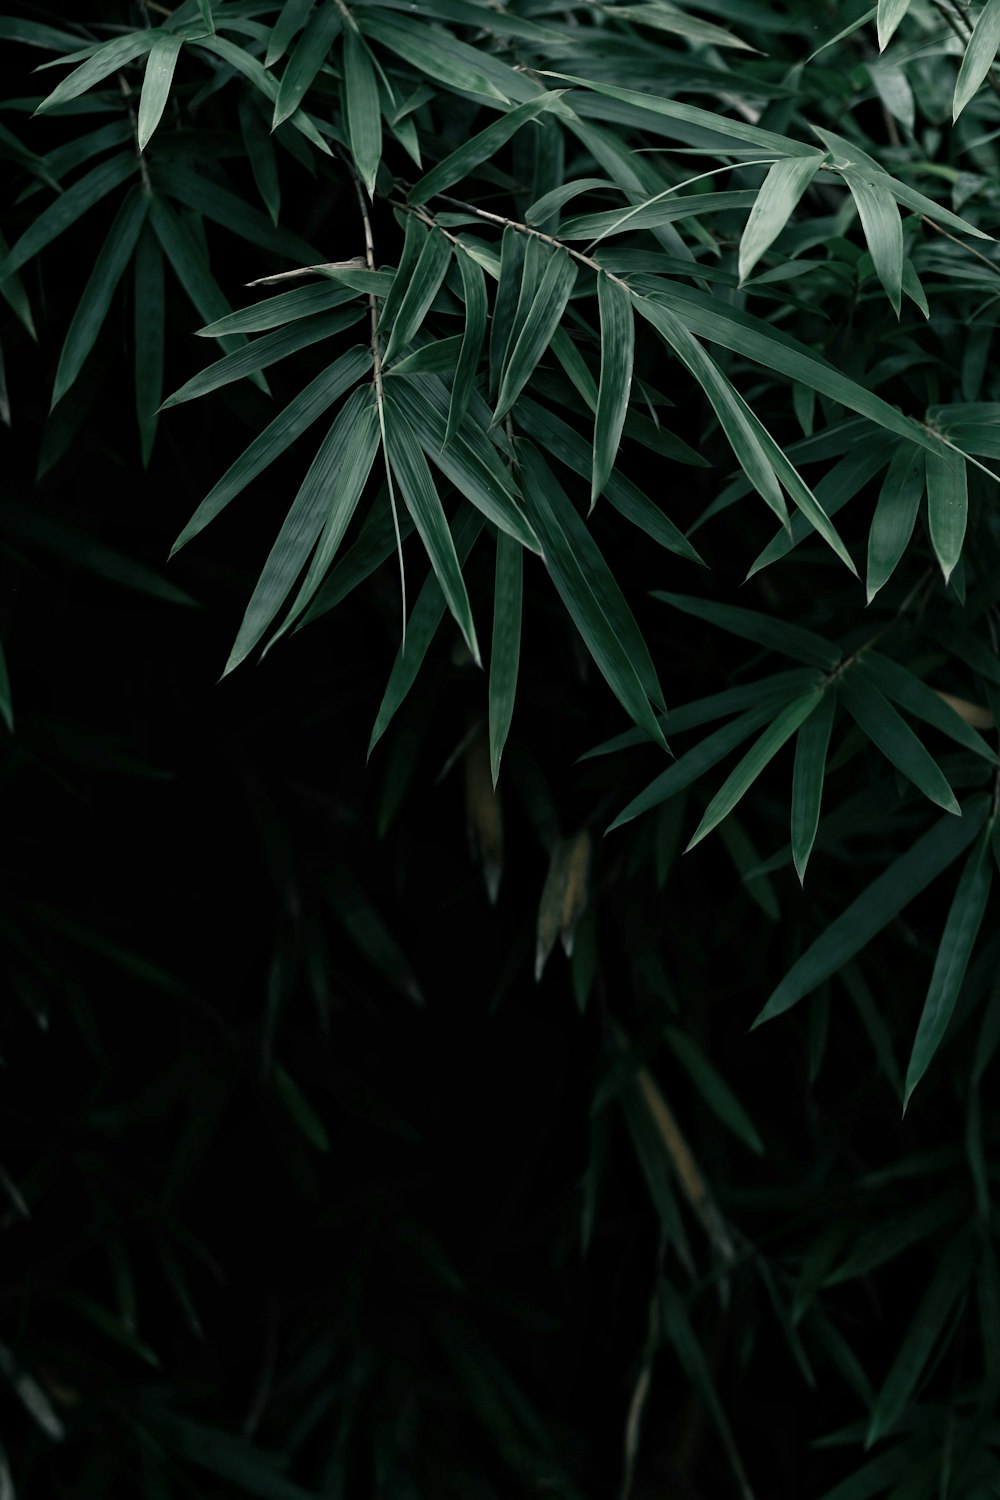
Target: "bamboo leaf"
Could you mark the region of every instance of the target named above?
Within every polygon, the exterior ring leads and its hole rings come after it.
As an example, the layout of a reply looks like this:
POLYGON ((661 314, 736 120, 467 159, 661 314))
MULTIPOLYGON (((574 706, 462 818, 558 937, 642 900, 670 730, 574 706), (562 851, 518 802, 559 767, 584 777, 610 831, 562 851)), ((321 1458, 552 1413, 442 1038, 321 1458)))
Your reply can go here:
POLYGON ((817 707, 821 697, 818 689, 786 706, 762 733, 756 743, 730 774, 717 794, 713 798, 684 852, 689 852, 732 810, 782 746, 817 707))
POLYGON ((337 307, 356 299, 357 294, 352 288, 324 282, 295 289, 264 300, 251 307, 233 312, 197 331, 199 337, 220 337, 230 334, 245 334, 265 331, 292 321, 337 307))
POLYGON ((134 262, 134 350, 135 398, 143 467, 148 466, 158 422, 157 412, 162 396, 165 322, 164 268, 158 240, 147 224, 140 235, 134 262))
POLYGON ((792 966, 754 1022, 754 1027, 783 1013, 833 974, 864 947, 972 843, 985 821, 988 799, 979 796, 967 803, 959 820, 950 816, 940 819, 851 903, 792 966))
POLYGON ((925 482, 925 453, 901 445, 894 454, 882 486, 869 534, 867 572, 867 603, 871 601, 892 575, 912 535, 925 482))
POLYGON ((793 861, 800 883, 804 884, 805 872, 818 828, 827 756, 837 703, 837 693, 828 688, 819 706, 798 730, 793 773, 791 809, 791 841, 793 861))
MULTIPOLYGON (((232 313, 200 249, 180 218, 163 199, 154 197, 149 207, 149 221, 161 249, 163 258, 176 275, 190 301, 202 319, 222 320, 232 313)), ((220 333, 215 335, 224 350, 231 351, 242 347, 245 342, 244 335, 235 333, 220 333)), ((264 377, 258 373, 250 378, 266 392, 264 377)))
POLYGON ((361 386, 351 393, 321 444, 279 532, 248 605, 223 675, 235 669, 257 644, 286 601, 314 547, 315 551, 306 577, 289 613, 289 622, 298 617, 314 595, 330 565, 358 503, 374 463, 380 440, 378 418, 371 391, 361 386))
POLYGON ((343 45, 344 100, 348 139, 355 166, 370 198, 372 198, 382 150, 382 128, 378 79, 366 44, 353 25, 345 31, 343 45))
POLYGON ((0 641, 0 716, 5 724, 9 733, 14 734, 14 721, 11 688, 5 653, 3 649, 2 641, 0 641))
POLYGON ((493 421, 498 424, 512 407, 533 373, 559 323, 577 279, 577 265, 563 250, 556 250, 550 257, 538 289, 501 379, 493 421))
POLYGON ((814 155, 787 157, 772 164, 757 195, 740 242, 739 255, 739 282, 744 282, 762 256, 785 227, 796 206, 818 171, 828 158, 818 153, 814 155))
POLYGON ((451 245, 444 235, 433 229, 425 239, 417 262, 391 326, 391 331, 384 357, 388 364, 407 347, 419 330, 424 318, 440 288, 451 262, 451 245))
POLYGON ((467 253, 460 251, 456 257, 461 277, 465 307, 465 325, 450 398, 444 445, 452 443, 465 418, 479 365, 487 328, 487 299, 484 273, 481 266, 467 253))
POLYGON ((884 287, 898 319, 901 305, 904 252, 902 226, 898 208, 892 194, 878 182, 869 180, 857 169, 844 167, 841 171, 857 207, 867 245, 877 274, 884 287))
POLYGON ((929 530, 933 548, 947 584, 961 555, 967 525, 968 501, 966 463, 963 457, 951 449, 941 453, 927 453, 926 458, 926 475, 929 530))
POLYGON ((281 59, 296 35, 307 22, 315 0, 284 0, 270 34, 265 61, 267 68, 271 67, 281 59))
POLYGON ((764 1148, 754 1124, 729 1085, 693 1040, 676 1026, 668 1025, 663 1030, 668 1042, 698 1091, 717 1117, 754 1153, 762 1155, 764 1148))
POLYGON ((356 345, 313 379, 252 442, 235 461, 207 495, 174 544, 171 555, 193 538, 259 474, 283 452, 347 390, 359 380, 371 366, 371 351, 356 345))
POLYGON ((324 1, 308 22, 298 39, 286 65, 276 94, 271 129, 275 130, 298 109, 317 75, 327 60, 332 44, 344 26, 342 13, 328 0, 324 1))
POLYGON ((448 606, 477 665, 481 665, 476 634, 465 584, 449 527, 422 449, 403 411, 391 396, 387 396, 384 407, 387 459, 426 550, 448 606))
POLYGON ((59 84, 37 107, 36 114, 64 104, 86 92, 148 51, 162 34, 159 30, 143 29, 113 39, 97 47, 88 58, 59 84))
POLYGON ((813 632, 792 623, 741 607, 728 605, 694 596, 682 595, 653 590, 652 597, 743 638, 807 664, 828 669, 836 668, 842 658, 840 649, 813 632))
POLYGON ((960 745, 996 765, 1000 759, 990 746, 941 694, 931 688, 907 668, 870 648, 859 659, 854 670, 871 677, 882 693, 913 715, 936 728, 960 745))
POLYGON ((411 203, 422 204, 467 177, 477 167, 493 158, 496 154, 525 124, 553 106, 562 96, 563 91, 543 94, 514 108, 463 144, 425 175, 409 190, 407 197, 411 203))
POLYGON ((77 378, 102 328, 118 284, 132 256, 144 224, 149 202, 148 195, 137 186, 126 195, 98 255, 67 332, 56 373, 51 404, 53 408, 77 378))
POLYGON ((489 748, 493 786, 497 784, 501 757, 513 716, 520 652, 523 574, 523 554, 521 546, 504 532, 498 532, 497 545, 492 642, 490 658, 489 695, 489 748))
POLYGON ((249 162, 256 186, 273 225, 277 226, 280 214, 281 191, 275 147, 257 103, 257 96, 241 92, 236 102, 245 155, 249 162))
POLYGON ((883 51, 897 28, 909 9, 910 0, 878 0, 877 9, 877 29, 879 52, 883 51))
POLYGON ((926 1072, 942 1041, 958 997, 983 919, 992 884, 993 862, 990 847, 991 829, 988 825, 977 841, 966 862, 946 921, 908 1066, 903 1101, 905 1110, 915 1088, 926 1072))
POLYGON ((416 267, 428 237, 428 231, 425 225, 413 215, 407 215, 405 221, 403 246, 398 267, 382 304, 380 314, 380 324, 388 328, 397 314, 415 272, 416 267))
POLYGON ((990 71, 1000 45, 1000 0, 987 0, 977 18, 963 58, 956 83, 953 104, 953 121, 957 120, 961 113, 974 96, 990 71))
MULTIPOLYGON (((189 39, 192 45, 217 55, 245 77, 273 105, 277 100, 279 85, 256 56, 224 37, 213 35, 189 39)), ((333 153, 309 116, 300 108, 290 116, 290 124, 327 157, 333 153)))
POLYGON ((5 280, 68 229, 86 212, 131 176, 139 168, 133 152, 122 152, 98 165, 63 192, 29 225, 0 264, 0 282, 5 280))
POLYGON ((842 680, 842 692, 845 705, 863 731, 893 765, 932 801, 949 812, 960 816, 961 810, 952 790, 937 764, 915 734, 883 695, 870 677, 863 673, 847 672, 842 680))
POLYGON ((597 279, 598 300, 601 330, 601 373, 593 443, 593 471, 591 489, 591 509, 604 489, 613 469, 628 408, 632 377, 634 350, 634 324, 630 295, 623 286, 600 272, 597 279))
POLYGON ((329 338, 360 320, 364 312, 361 306, 348 306, 300 320, 266 334, 214 363, 194 376, 163 402, 161 409, 165 410, 201 396, 267 367, 317 342, 329 338))
POLYGON ((143 151, 159 124, 168 99, 177 60, 183 44, 182 38, 169 33, 159 33, 148 54, 140 99, 137 124, 137 139, 139 151, 143 151))

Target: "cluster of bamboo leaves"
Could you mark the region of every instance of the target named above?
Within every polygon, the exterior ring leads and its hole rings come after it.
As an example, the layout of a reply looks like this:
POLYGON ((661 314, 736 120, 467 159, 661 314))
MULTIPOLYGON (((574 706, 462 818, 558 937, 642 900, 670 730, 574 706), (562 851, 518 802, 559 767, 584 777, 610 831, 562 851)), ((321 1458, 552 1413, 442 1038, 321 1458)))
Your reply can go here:
MULTIPOLYGON (((486 882, 495 898, 503 866, 497 807, 532 659, 521 651, 532 609, 557 599, 568 674, 580 642, 619 714, 622 731, 587 750, 596 812, 569 835, 542 831, 550 866, 537 917, 536 975, 561 936, 582 1010, 605 983, 595 934, 601 853, 626 837, 651 892, 684 878, 680 852, 720 838, 746 896, 775 924, 796 876, 808 899, 782 937, 780 974, 758 998, 758 1024, 807 1004, 810 1056, 821 1057, 833 993, 852 998, 895 1108, 919 1112, 924 1080, 957 1064, 971 1186, 966 1201, 932 1195, 927 1218, 851 1215, 774 1268, 716 1199, 639 1046, 612 1025, 592 1125, 597 1160, 608 1100, 620 1105, 665 1238, 626 1450, 627 1485, 639 1460, 645 1381, 659 1347, 669 1346, 722 1438, 738 1491, 751 1485, 693 1322, 716 1287, 759 1276, 805 1379, 820 1347, 855 1395, 858 1418, 829 1441, 855 1447, 855 1466, 829 1497, 994 1494, 999 1480, 996 1231, 977 1092, 1000 1034, 1000 951, 990 890, 1000 855, 1000 490, 1000 387, 991 346, 1000 291, 999 4, 882 0, 873 9, 651 0, 628 4, 431 0, 426 6, 333 0, 148 0, 50 24, 26 8, 0 18, 0 38, 42 61, 0 120, 0 148, 20 181, 0 250, 0 293, 33 338, 49 249, 99 221, 101 245, 67 326, 44 330, 52 348, 51 428, 81 395, 95 347, 123 338, 132 366, 138 452, 150 466, 184 402, 214 402, 239 381, 282 392, 273 414, 197 496, 173 550, 192 545, 228 506, 250 508, 290 449, 299 479, 251 592, 224 672, 275 646, 295 671, 293 633, 330 614, 382 569, 395 571, 398 649, 370 737, 369 754, 404 717, 421 672, 456 636, 481 681, 479 717, 462 751, 486 882), (943 1252, 888 1367, 867 1373, 819 1293, 871 1272, 923 1238, 943 1252), (921 991, 893 1001, 891 1033, 864 965, 875 939, 893 940, 913 903, 921 912, 921 991), (958 1362, 951 1408, 920 1392, 971 1316, 983 1349, 978 1387, 958 1362), (305 218, 286 186, 301 174, 336 191, 337 212, 305 218), (616 551, 636 544, 655 587, 637 599, 612 565, 616 551), (197 364, 190 332, 217 354, 166 395, 164 368, 197 364)), ((695 1035, 675 1014, 659 1041, 710 1109, 750 1152, 762 1151, 758 1129, 695 1035)), ((245 1490, 279 1499, 308 1491, 258 1477, 245 1490)), ((682 975, 651 988, 672 1012, 682 975)), ((17 373, 11 361, 9 417, 17 423, 17 373)))

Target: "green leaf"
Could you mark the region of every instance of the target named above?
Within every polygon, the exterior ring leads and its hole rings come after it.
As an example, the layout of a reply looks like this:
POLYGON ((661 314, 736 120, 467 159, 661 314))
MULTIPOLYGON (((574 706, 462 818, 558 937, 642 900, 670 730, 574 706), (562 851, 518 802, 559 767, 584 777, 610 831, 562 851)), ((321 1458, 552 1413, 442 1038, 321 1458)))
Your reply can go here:
POLYGON ((762 1154, 764 1148, 755 1126, 728 1084, 717 1071, 694 1041, 684 1032, 669 1024, 663 1029, 666 1038, 696 1088, 710 1108, 725 1125, 756 1154, 762 1154))
POLYGON ((577 279, 577 265, 563 250, 555 250, 550 256, 540 283, 502 376, 493 421, 497 424, 510 411, 545 351, 558 325, 577 279))
POLYGON ((288 597, 311 552, 316 548, 309 570, 290 612, 288 623, 298 617, 314 595, 330 565, 358 503, 374 463, 380 442, 379 423, 372 393, 369 387, 359 387, 351 393, 321 444, 279 532, 248 605, 223 675, 236 668, 256 645, 288 597))
POLYGON ((55 406, 76 379, 99 334, 109 310, 115 291, 135 248, 146 217, 149 201, 148 195, 138 186, 126 195, 98 255, 69 327, 56 372, 51 405, 55 406))
MULTIPOLYGON (((684 534, 651 499, 620 474, 612 472, 605 487, 605 495, 611 505, 665 548, 696 563, 703 564, 703 560, 684 534)), ((518 424, 527 434, 535 438, 545 451, 583 478, 591 478, 593 464, 592 449, 585 439, 560 418, 523 396, 518 405, 518 424)))
POLYGON ((959 820, 950 816, 940 819, 851 903, 795 963, 774 991, 753 1026, 780 1015, 838 970, 884 928, 947 867, 964 852, 983 826, 989 799, 978 796, 967 803, 959 820))
POLYGON ((792 213, 820 167, 827 161, 827 155, 816 155, 787 157, 772 164, 759 191, 740 241, 738 271, 740 284, 744 282, 762 256, 785 227, 792 213))
POLYGON ((967 1235, 959 1235, 941 1256, 912 1322, 903 1339, 872 1412, 866 1439, 868 1446, 893 1429, 904 1413, 955 1305, 966 1289, 974 1269, 974 1244, 967 1235))
POLYGON ((360 7, 356 20, 363 34, 389 48, 410 67, 452 89, 493 101, 507 102, 511 96, 535 91, 508 66, 502 66, 504 81, 509 76, 514 93, 508 95, 485 76, 495 69, 494 61, 485 49, 474 49, 423 20, 390 16, 386 11, 360 7))
POLYGON ((798 731, 793 772, 791 808, 791 842, 793 861, 800 883, 804 884, 805 872, 818 828, 827 755, 837 703, 836 690, 828 689, 819 705, 798 731))
POLYGON ((598 272, 597 283, 601 336, 601 373, 594 433, 591 509, 604 489, 613 469, 628 408, 633 368, 634 346, 634 323, 630 294, 619 282, 610 280, 604 272, 598 272))
POLYGON ((910 6, 910 0, 878 0, 877 9, 877 29, 879 52, 883 51, 900 23, 905 16, 910 6))
POLYGON ((705 620, 740 637, 810 665, 832 670, 840 663, 842 653, 839 648, 813 632, 793 623, 743 608, 701 598, 654 590, 651 596, 686 613, 705 620))
POLYGON ((428 231, 425 225, 412 214, 405 218, 404 241, 399 263, 391 285, 382 304, 380 314, 380 325, 390 326, 397 313, 412 279, 422 251, 428 237, 428 231))
POLYGON ((858 169, 845 167, 841 171, 857 207, 866 241, 875 269, 898 318, 901 305, 904 250, 901 218, 893 196, 880 182, 868 180, 858 169))
POLYGON ((101 163, 63 192, 26 229, 0 264, 0 281, 4 281, 12 274, 68 229, 86 212, 131 176, 139 168, 134 152, 123 152, 101 163))
POLYGON ((318 314, 277 329, 256 339, 196 374, 162 403, 162 411, 202 396, 229 383, 246 377, 322 340, 329 338, 360 320, 365 311, 358 305, 318 314))
POLYGON ((37 107, 36 114, 67 102, 81 95, 149 50, 163 33, 156 30, 142 29, 122 36, 116 37, 100 46, 53 90, 37 107))
MULTIPOLYGON (((445 599, 436 575, 432 568, 418 596, 406 628, 405 650, 401 645, 396 657, 370 739, 368 750, 369 757, 411 688, 445 611, 445 599)), ((472 507, 464 506, 456 518, 454 533, 455 552, 459 564, 464 564, 483 526, 483 516, 472 507)))
POLYGON ((965 748, 996 765, 1000 759, 983 738, 937 693, 907 668, 869 648, 860 657, 854 670, 870 676, 880 690, 909 713, 934 727, 965 748))
MULTIPOLYGON (((218 35, 190 39, 191 44, 221 57, 234 69, 245 77, 273 104, 277 101, 279 85, 258 59, 245 49, 218 35)), ((331 149, 309 116, 300 108, 290 116, 290 124, 326 156, 332 155, 331 149)))
POLYGON ((498 389, 510 343, 510 336, 520 298, 527 247, 531 241, 511 226, 506 226, 502 234, 498 283, 491 320, 489 346, 489 390, 492 398, 498 389))
POLYGON ((215 28, 215 23, 212 8, 212 0, 197 0, 199 13, 203 23, 210 34, 214 34, 215 28))
POLYGON ((137 139, 139 151, 143 151, 160 121, 167 102, 177 60, 183 44, 182 38, 169 33, 159 33, 148 54, 140 100, 137 124, 137 139))
POLYGON ((870 676, 859 672, 847 672, 842 680, 841 689, 846 707, 863 731, 893 765, 932 801, 952 814, 961 815, 961 809, 953 792, 936 762, 913 732, 880 691, 870 676))
POLYGON ((613 234, 660 228, 682 220, 737 209, 752 208, 757 194, 751 189, 674 195, 674 189, 667 189, 627 210, 615 209, 586 214, 566 220, 560 231, 560 238, 567 240, 587 240, 596 243, 613 234))
POLYGON ((257 246, 273 254, 301 263, 308 263, 315 260, 319 252, 306 241, 281 226, 275 227, 268 218, 242 197, 177 162, 171 162, 164 168, 156 170, 155 179, 170 196, 210 221, 217 222, 240 240, 242 253, 247 256, 248 246, 257 246))
POLYGON ((277 226, 280 214, 281 192, 275 147, 257 103, 257 96, 242 91, 237 98, 237 108, 244 148, 245 159, 249 162, 256 186, 273 225, 277 226))
POLYGON ((273 1075, 276 1093, 290 1116, 305 1136, 318 1150, 326 1152, 330 1149, 328 1136, 321 1120, 296 1083, 280 1064, 274 1062, 273 1075))
POLYGON ((467 592, 451 533, 426 460, 416 436, 402 409, 391 396, 386 396, 384 408, 387 459, 425 548, 447 604, 477 665, 481 665, 478 645, 467 592))
POLYGON ((387 376, 430 374, 450 374, 454 372, 463 342, 462 336, 457 335, 422 344, 400 359, 395 361, 391 369, 385 372, 387 376))
POLYGON ((451 392, 444 444, 451 444, 463 423, 477 374, 487 328, 487 298, 484 273, 481 266, 462 250, 457 251, 457 261, 461 277, 465 307, 465 323, 462 336, 462 343, 451 392))
POLYGON ((282 453, 348 389, 371 368, 371 351, 361 346, 354 346, 310 382, 251 443, 230 467, 205 498, 174 544, 171 555, 193 538, 260 473, 282 453))
POLYGON ((285 67, 276 96, 272 121, 272 131, 292 116, 299 107, 321 68, 326 62, 333 42, 342 30, 344 23, 342 13, 328 0, 324 1, 303 30, 285 67))
POLYGON ((516 107, 467 141, 426 174, 408 191, 407 198, 410 203, 422 204, 467 177, 481 164, 491 160, 524 124, 551 108, 562 96, 562 90, 554 93, 547 93, 516 107))
POLYGON ((497 547, 492 641, 490 657, 489 698, 489 736, 491 768, 494 788, 497 784, 501 757, 512 719, 516 690, 520 649, 523 577, 523 552, 521 546, 504 532, 498 532, 497 547))
POLYGON ((902 446, 895 451, 882 486, 869 534, 867 572, 867 603, 871 601, 892 575, 912 535, 925 482, 925 454, 920 450, 902 446))
POLYGON ((684 852, 689 852, 732 810, 782 746, 817 707, 822 698, 818 689, 786 706, 763 732, 755 744, 730 774, 717 794, 713 798, 684 852))
POLYGON ((516 447, 525 478, 524 497, 528 516, 542 544, 546 567, 567 609, 603 676, 630 716, 660 744, 665 743, 648 700, 650 694, 661 699, 655 672, 639 631, 624 600, 589 532, 536 449, 524 440, 516 447))
POLYGON ((3 648, 2 641, 0 641, 0 715, 7 728, 8 732, 12 734, 14 730, 14 722, 11 689, 5 654, 3 648))
POLYGON ((367 46, 354 27, 350 25, 345 32, 343 46, 344 100, 348 139, 355 166, 371 199, 382 151, 382 129, 378 81, 367 46))
POLYGON ((1000 0, 987 0, 977 18, 960 67, 954 94, 953 107, 954 122, 974 96, 990 71, 1000 45, 1000 0))
POLYGON ((908 1066, 904 1094, 904 1110, 940 1045, 953 1012, 983 919, 992 883, 993 863, 990 847, 991 827, 987 826, 977 841, 966 862, 946 921, 908 1066))
POLYGON ((391 326, 391 331, 384 357, 388 364, 405 349, 419 330, 426 315, 440 288, 451 262, 452 249, 450 243, 442 233, 436 229, 429 232, 424 242, 414 270, 406 285, 402 300, 391 326))
POLYGON ((471 419, 465 423, 451 442, 445 445, 446 422, 449 408, 447 392, 440 380, 432 376, 415 381, 399 380, 393 392, 394 399, 404 411, 426 455, 469 501, 496 525, 534 553, 541 552, 541 546, 521 506, 515 482, 482 430, 471 419))
POLYGON ((197 331, 199 337, 220 337, 232 334, 245 334, 263 331, 339 306, 358 298, 354 289, 324 282, 295 289, 264 300, 251 307, 233 312, 197 331))
POLYGON ((927 453, 926 458, 926 475, 929 530, 933 549, 947 584, 961 555, 967 525, 968 501, 966 463, 963 457, 951 449, 941 453, 927 453))
POLYGON ((265 61, 267 68, 271 67, 281 59, 296 35, 307 22, 315 0, 284 0, 270 34, 265 61))
MULTIPOLYGON (((0 294, 15 313, 33 340, 37 340, 37 335, 29 301, 21 277, 14 271, 0 282, 0 294)), ((9 254, 10 247, 0 232, 0 265, 9 254)))

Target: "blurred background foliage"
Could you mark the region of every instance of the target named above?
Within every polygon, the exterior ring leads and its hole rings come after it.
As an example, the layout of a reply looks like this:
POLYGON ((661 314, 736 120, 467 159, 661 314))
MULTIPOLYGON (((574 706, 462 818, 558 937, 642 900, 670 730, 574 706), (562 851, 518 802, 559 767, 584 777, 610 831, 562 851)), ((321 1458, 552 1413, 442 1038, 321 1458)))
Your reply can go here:
POLYGON ((353 0, 92 0, 83 8, 2 5, 2 553, 3 1024, 0 1498, 334 1500, 565 1496, 980 1500, 1000 1493, 1000 1283, 996 1247, 1000 935, 996 929, 1000 388, 996 366, 1000 1, 698 0, 698 4, 353 0))

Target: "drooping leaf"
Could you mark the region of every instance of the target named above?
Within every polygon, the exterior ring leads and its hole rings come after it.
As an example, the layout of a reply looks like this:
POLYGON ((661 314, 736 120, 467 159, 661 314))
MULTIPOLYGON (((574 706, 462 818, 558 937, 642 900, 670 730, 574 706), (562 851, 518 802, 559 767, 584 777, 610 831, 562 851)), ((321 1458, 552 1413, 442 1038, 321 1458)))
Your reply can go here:
POLYGON ((887 925, 970 845, 983 825, 989 800, 978 796, 965 805, 962 818, 943 817, 866 888, 803 953, 775 989, 755 1022, 756 1026, 783 1013, 837 971, 887 925))
POLYGON ((591 489, 591 509, 604 489, 614 467, 629 402, 634 356, 634 323, 630 296, 626 288, 601 272, 597 279, 598 299, 601 329, 601 373, 593 443, 593 469, 591 489))
POLYGON ((416 265, 405 289, 402 300, 392 322, 389 340, 384 353, 385 362, 389 363, 406 349, 418 331, 444 279, 451 261, 452 250, 449 241, 438 230, 432 230, 425 239, 416 265))
POLYGON ((525 124, 553 106, 561 97, 561 92, 542 95, 516 107, 471 138, 418 180, 408 192, 408 201, 421 205, 466 177, 477 167, 492 158, 525 124))
POLYGON ((664 1028, 666 1039, 696 1088, 719 1119, 756 1154, 763 1154, 764 1146, 753 1122, 729 1085, 713 1065, 704 1052, 687 1033, 671 1025, 664 1028))
POLYGON ((904 252, 902 226, 898 209, 891 193, 880 182, 868 180, 858 169, 843 167, 841 171, 855 201, 870 254, 877 274, 898 317, 901 304, 904 252))
POLYGON ((818 828, 828 750, 837 703, 836 690, 828 689, 818 707, 798 730, 793 773, 791 805, 791 841, 793 860, 800 882, 804 884, 805 872, 818 828))
POLYGON ((818 153, 810 156, 793 156, 774 162, 768 171, 749 216, 740 242, 739 255, 739 281, 744 282, 763 255, 785 227, 800 199, 827 158, 818 153))
POLYGON ((979 837, 966 862, 946 921, 907 1070, 904 1098, 904 1110, 940 1045, 956 1003, 983 919, 991 888, 993 869, 989 825, 979 837))
POLYGON ((153 47, 162 33, 156 30, 141 29, 112 39, 100 45, 37 106, 36 114, 64 104, 93 88, 105 78, 118 71, 153 47))
POLYGON ((863 673, 847 672, 842 680, 841 690, 845 706, 864 732, 886 757, 933 802, 957 816, 961 810, 955 795, 937 764, 915 734, 879 690, 870 676, 863 673))
POLYGON ((993 65, 1000 43, 1000 0, 987 0, 976 19, 960 68, 955 88, 953 104, 953 120, 957 120, 961 113, 977 92, 993 65))
POLYGON ((487 329, 487 299, 484 273, 481 266, 461 249, 457 254, 457 261, 461 277, 465 307, 465 319, 461 349, 454 373, 444 442, 446 447, 453 441, 464 420, 479 364, 487 329))
POLYGON ((996 752, 956 710, 945 696, 931 688, 910 670, 873 649, 869 649, 861 655, 854 670, 871 677, 883 694, 915 717, 931 725, 965 748, 995 764, 999 761, 996 752))
POLYGON ((892 36, 909 9, 910 0, 878 0, 877 9, 877 27, 878 43, 880 52, 884 50, 892 36))
POLYGON ((33 221, 15 243, 0 265, 0 281, 5 280, 68 229, 85 213, 137 171, 138 165, 133 152, 123 152, 101 163, 69 187, 33 221))
POLYGON ((332 44, 344 26, 343 15, 330 0, 321 0, 321 4, 300 35, 288 59, 277 91, 272 121, 272 131, 292 116, 301 104, 320 69, 326 63, 332 44))
POLYGON ((159 33, 148 53, 139 105, 137 125, 137 139, 139 151, 143 151, 158 126, 167 103, 176 65, 183 43, 182 38, 170 33, 159 33))
POLYGON ((496 424, 510 411, 545 351, 566 307, 577 278, 577 265, 564 251, 558 250, 551 254, 535 296, 505 368, 500 384, 493 420, 496 424))
POLYGON ((271 67, 282 58, 297 33, 305 24, 316 0, 284 0, 270 33, 265 61, 267 68, 271 67))
POLYGON ((344 100, 348 138, 354 163, 368 194, 372 198, 382 150, 382 128, 378 79, 366 44, 353 25, 346 28, 343 44, 344 100))
POLYGON ((489 682, 489 745, 491 770, 494 788, 497 784, 501 758, 513 716, 520 652, 523 579, 523 550, 517 542, 504 532, 498 532, 497 544, 493 621, 489 682))
POLYGON ((952 450, 941 453, 929 453, 925 455, 929 531, 933 548, 947 584, 961 555, 966 529, 968 513, 968 496, 965 458, 952 450))
POLYGON ((901 445, 894 454, 882 486, 869 534, 867 572, 867 600, 869 604, 892 575, 912 535, 925 482, 925 454, 920 450, 901 445))

